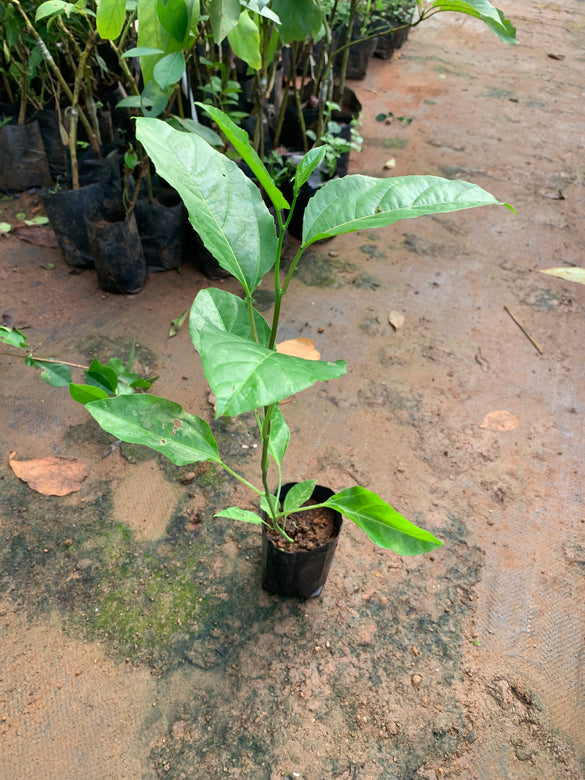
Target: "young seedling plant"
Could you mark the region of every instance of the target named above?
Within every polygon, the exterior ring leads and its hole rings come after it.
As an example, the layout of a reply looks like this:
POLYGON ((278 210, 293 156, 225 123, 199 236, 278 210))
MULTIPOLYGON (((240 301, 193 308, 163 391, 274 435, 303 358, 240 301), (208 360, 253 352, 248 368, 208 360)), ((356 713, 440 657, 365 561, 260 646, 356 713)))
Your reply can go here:
POLYGON ((172 401, 148 393, 128 394, 88 401, 85 406, 101 427, 119 440, 149 446, 180 466, 206 461, 215 463, 255 493, 262 513, 232 505, 215 516, 270 526, 289 542, 285 521, 294 512, 319 506, 334 509, 359 526, 374 543, 403 555, 423 554, 444 544, 428 531, 411 523, 375 493, 361 486, 347 487, 320 504, 310 502, 316 479, 308 479, 295 485, 281 502, 282 464, 291 435, 278 403, 320 381, 336 379, 346 372, 346 363, 307 360, 275 351, 282 305, 297 265, 306 249, 319 240, 354 231, 388 226, 399 220, 500 203, 496 198, 472 183, 429 176, 412 176, 378 179, 355 174, 325 183, 310 201, 304 216, 302 241, 286 273, 281 268, 283 237, 300 189, 326 154, 323 146, 308 151, 295 171, 292 203, 288 204, 249 142, 247 134, 217 108, 201 105, 255 175, 257 185, 231 160, 196 135, 179 131, 159 119, 138 118, 137 136, 161 176, 178 191, 186 206, 191 222, 218 263, 241 283, 243 298, 221 289, 211 288, 200 291, 191 306, 189 321, 190 338, 200 355, 204 374, 216 399, 216 415, 233 417, 253 411, 261 440, 261 460, 257 485, 246 479, 223 460, 209 424, 172 401), (274 309, 270 323, 254 307, 253 294, 267 273, 274 271, 274 309), (265 200, 273 206, 276 217, 268 210, 265 200), (274 485, 268 479, 274 473, 274 485))

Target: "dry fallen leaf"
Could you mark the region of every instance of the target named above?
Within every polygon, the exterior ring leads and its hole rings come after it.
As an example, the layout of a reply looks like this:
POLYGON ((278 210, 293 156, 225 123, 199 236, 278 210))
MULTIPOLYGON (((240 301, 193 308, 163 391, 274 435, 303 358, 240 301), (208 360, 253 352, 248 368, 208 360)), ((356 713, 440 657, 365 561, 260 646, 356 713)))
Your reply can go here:
POLYGON ((24 461, 15 460, 15 453, 11 452, 8 460, 15 475, 28 484, 30 488, 44 495, 63 496, 79 491, 89 472, 87 465, 83 462, 73 458, 49 457, 24 461))
POLYGON ((565 280, 582 284, 585 284, 585 268, 577 267, 558 267, 548 269, 540 270, 541 273, 558 277, 565 280))
POLYGON ((479 427, 496 431, 509 431, 514 429, 518 426, 519 421, 517 416, 505 410, 498 410, 487 414, 479 427))
POLYGON ((397 158, 393 157, 389 159, 388 159, 384 165, 384 169, 392 169, 396 167, 396 159, 397 158))
POLYGON ((15 237, 33 244, 49 248, 58 248, 59 244, 56 236, 53 230, 47 227, 37 227, 25 226, 16 228, 13 233, 15 237))
POLYGON ((394 329, 396 331, 400 330, 403 326, 405 322, 405 318, 402 313, 394 310, 390 311, 388 316, 388 320, 394 329))
POLYGON ((316 349, 313 341, 308 338, 299 337, 291 340, 284 341, 276 346, 277 352, 291 356, 303 358, 309 360, 320 360, 321 356, 316 349))

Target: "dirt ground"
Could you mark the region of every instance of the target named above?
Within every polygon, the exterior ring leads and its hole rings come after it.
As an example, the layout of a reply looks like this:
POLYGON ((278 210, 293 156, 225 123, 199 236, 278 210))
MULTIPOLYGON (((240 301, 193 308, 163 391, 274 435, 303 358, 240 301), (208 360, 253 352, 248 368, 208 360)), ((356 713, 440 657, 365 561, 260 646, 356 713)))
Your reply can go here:
MULTIPOLYGON (((519 46, 506 46, 475 20, 443 14, 414 31, 394 62, 373 61, 365 81, 352 83, 363 105, 364 152, 351 160, 352 172, 386 175, 430 173, 474 181, 517 209, 492 208, 400 223, 389 229, 337 238, 308 255, 290 292, 281 337, 309 336, 327 360, 348 359, 347 377, 309 390, 282 408, 294 434, 285 469, 287 480, 314 477, 335 489, 359 483, 380 493, 402 513, 446 540, 436 553, 407 560, 376 548, 346 520, 331 574, 320 599, 304 603, 265 594, 259 584, 259 530, 213 518, 213 511, 246 499, 237 486, 210 467, 178 468, 136 447, 124 446, 103 458, 110 441, 64 391, 52 389, 15 359, 0 355, 0 536, 0 778, 79 780, 179 778, 431 780, 577 780, 585 777, 585 510, 583 502, 585 288, 539 273, 544 268, 583 263, 585 244, 585 8, 584 0, 508 0, 501 4, 518 29, 519 46), (22 459, 53 455, 82 458, 91 471, 80 492, 63 498, 39 496, 15 477, 7 462, 12 450, 22 459), (509 430, 496 430, 489 412, 508 412, 509 430), (387 323, 390 309, 403 313, 406 324, 397 332, 387 323), (377 123, 375 115, 390 112, 414 121, 377 123)), ((169 325, 209 282, 193 268, 153 275, 139 296, 115 296, 100 292, 93 271, 72 274, 58 251, 9 236, 0 239, 0 310, 24 329, 38 353, 86 364, 94 355, 125 357, 135 336, 139 366, 160 375, 155 391, 212 420, 208 392, 185 328, 168 339, 169 325)), ((212 423, 221 447, 245 475, 257 466, 253 423, 245 419, 212 423)), ((33 210, 35 198, 0 202, 0 222, 21 208, 33 210)))

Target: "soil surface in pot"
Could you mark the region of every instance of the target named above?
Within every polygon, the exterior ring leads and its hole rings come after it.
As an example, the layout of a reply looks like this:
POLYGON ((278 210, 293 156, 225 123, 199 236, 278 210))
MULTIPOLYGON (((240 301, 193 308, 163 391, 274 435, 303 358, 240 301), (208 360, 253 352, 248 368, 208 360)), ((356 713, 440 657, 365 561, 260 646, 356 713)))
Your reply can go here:
POLYGON ((269 528, 265 529, 268 539, 281 549, 287 552, 296 552, 313 550, 322 547, 332 541, 337 536, 336 518, 334 510, 320 507, 315 509, 293 513, 287 518, 286 533, 294 539, 294 543, 288 542, 276 530, 269 528))

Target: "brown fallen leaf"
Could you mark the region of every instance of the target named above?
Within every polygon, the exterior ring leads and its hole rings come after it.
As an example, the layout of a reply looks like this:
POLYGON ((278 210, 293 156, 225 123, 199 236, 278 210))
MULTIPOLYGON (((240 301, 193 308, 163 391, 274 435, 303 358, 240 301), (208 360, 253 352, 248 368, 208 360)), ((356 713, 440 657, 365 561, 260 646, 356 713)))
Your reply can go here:
POLYGON ((396 332, 404 326, 405 320, 404 315, 400 312, 392 310, 390 311, 388 316, 388 320, 396 332))
POLYGON ((53 230, 47 227, 42 227, 22 226, 14 229, 12 234, 16 237, 29 243, 48 248, 58 248, 59 244, 56 236, 53 230))
POLYGON ((301 337, 284 341, 276 345, 277 353, 285 354, 290 356, 303 358, 309 360, 320 360, 321 356, 316 349, 313 341, 308 338, 301 337))
POLYGON ((499 410, 487 413, 479 427, 496 431, 509 431, 514 429, 519 425, 519 420, 517 416, 505 410, 499 410))
POLYGON ((12 452, 9 457, 9 463, 15 475, 28 484, 30 488, 44 495, 63 496, 79 491, 89 472, 87 465, 78 459, 56 457, 52 456, 43 458, 24 461, 17 461, 15 457, 16 453, 12 452))

